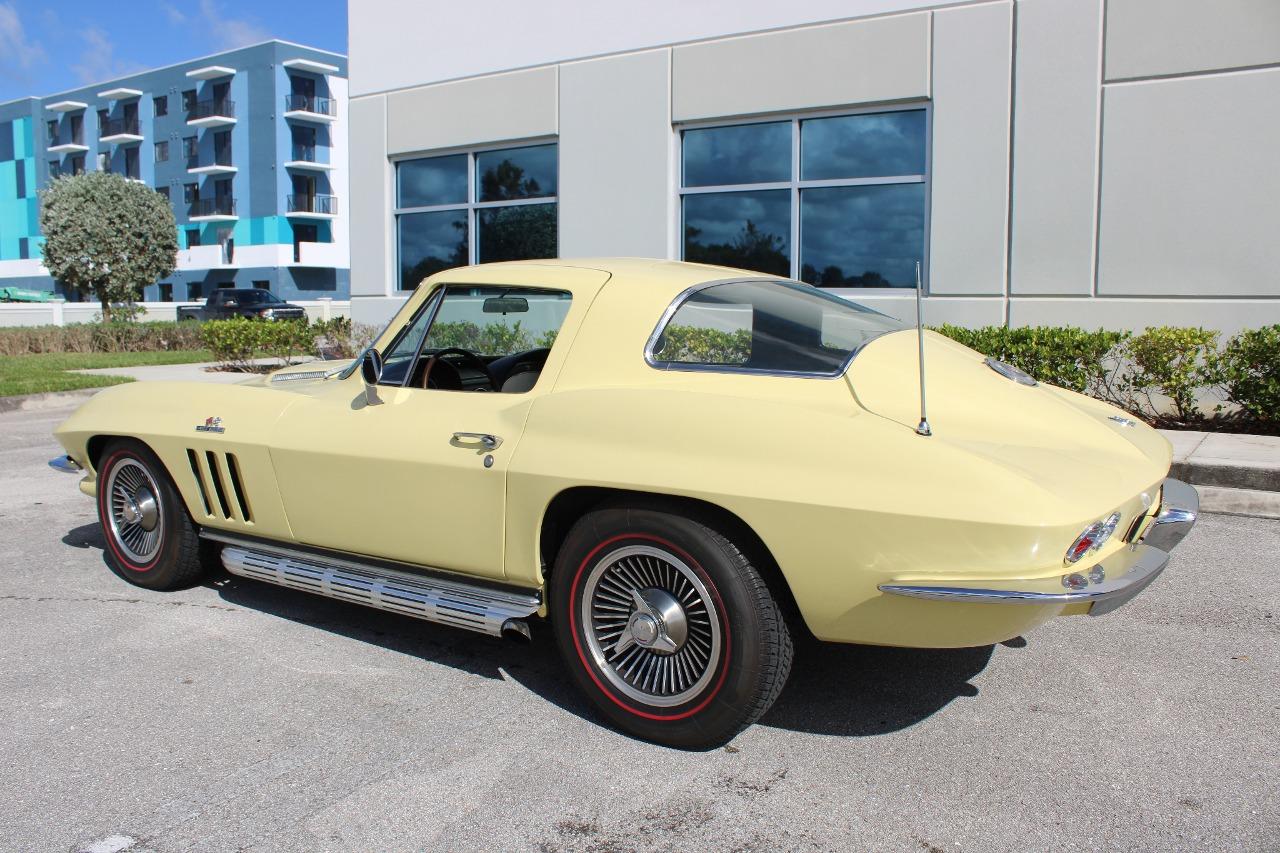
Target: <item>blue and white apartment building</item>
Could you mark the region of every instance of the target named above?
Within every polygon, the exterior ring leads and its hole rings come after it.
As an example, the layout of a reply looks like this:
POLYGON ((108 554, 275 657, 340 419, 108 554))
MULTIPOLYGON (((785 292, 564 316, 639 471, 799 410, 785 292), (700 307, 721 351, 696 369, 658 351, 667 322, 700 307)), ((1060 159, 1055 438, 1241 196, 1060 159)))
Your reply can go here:
POLYGON ((168 198, 177 222, 180 249, 175 273, 144 289, 143 302, 199 300, 218 287, 264 287, 286 299, 348 298, 350 273, 346 202, 348 191, 346 138, 347 61, 345 56, 274 40, 45 97, 31 97, 0 104, 0 285, 64 292, 41 263, 37 192, 55 177, 93 170, 110 171, 144 183, 168 198))

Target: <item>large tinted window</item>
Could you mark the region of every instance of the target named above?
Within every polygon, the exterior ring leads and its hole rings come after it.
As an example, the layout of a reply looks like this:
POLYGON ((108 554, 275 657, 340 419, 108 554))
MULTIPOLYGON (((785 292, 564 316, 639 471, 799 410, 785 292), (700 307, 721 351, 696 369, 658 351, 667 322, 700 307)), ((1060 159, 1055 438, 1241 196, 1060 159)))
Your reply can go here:
POLYGON ((657 367, 830 375, 841 373, 854 351, 880 335, 902 328, 900 323, 884 315, 813 288, 790 282, 747 281, 712 285, 687 296, 652 340, 646 357, 657 367))
POLYGON ((796 278, 822 287, 913 287, 915 263, 923 260, 927 185, 927 111, 910 109, 685 130, 682 134, 682 239, 684 260, 725 265, 796 278))
POLYGON ((555 143, 406 160, 397 164, 396 209, 400 289, 412 289, 434 272, 468 263, 554 257, 558 254, 557 227, 558 149, 555 143))

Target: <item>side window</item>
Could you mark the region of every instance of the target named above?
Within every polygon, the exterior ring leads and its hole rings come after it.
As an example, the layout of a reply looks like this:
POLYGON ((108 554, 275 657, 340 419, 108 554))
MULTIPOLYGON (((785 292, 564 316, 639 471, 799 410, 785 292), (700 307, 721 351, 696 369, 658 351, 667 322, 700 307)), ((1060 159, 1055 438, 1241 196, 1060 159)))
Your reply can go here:
POLYGON ((485 286, 481 287, 450 287, 428 336, 424 350, 429 351, 447 348, 462 348, 488 360, 551 347, 569 310, 572 295, 562 291, 515 287, 485 286))
POLYGON ((421 347, 426 329, 434 313, 439 300, 438 294, 426 300, 415 316, 400 333, 383 356, 384 364, 380 385, 402 386, 406 378, 414 364, 421 347))
POLYGON ((831 295, 816 288, 792 282, 753 280, 710 285, 687 296, 651 338, 645 357, 651 365, 660 369, 692 369, 825 376, 840 375, 856 351, 878 336, 901 328, 900 324, 883 314, 831 295))

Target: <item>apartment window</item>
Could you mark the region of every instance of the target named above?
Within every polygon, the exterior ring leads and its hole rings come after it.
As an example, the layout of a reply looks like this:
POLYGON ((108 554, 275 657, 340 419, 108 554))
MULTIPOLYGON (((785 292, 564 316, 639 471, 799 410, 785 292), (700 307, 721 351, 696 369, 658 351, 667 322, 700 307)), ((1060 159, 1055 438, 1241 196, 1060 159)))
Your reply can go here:
POLYGON ((58 120, 52 119, 47 121, 47 132, 49 143, 52 145, 57 144, 59 132, 59 125, 58 120))
POLYGON ((557 255, 557 219, 558 147, 554 144, 478 151, 398 162, 396 209, 400 289, 413 289, 426 277, 442 269, 474 263, 532 258, 551 258, 557 255))
POLYGON ((96 157, 96 167, 99 172, 110 173, 111 171, 111 160, 109 152, 99 152, 96 157))
POLYGON ((23 237, 18 240, 19 246, 19 259, 26 260, 31 259, 30 242, 30 238, 23 237))
POLYGON ((188 247, 201 246, 200 228, 189 228, 186 233, 187 238, 186 242, 188 247))
POLYGON ((79 114, 70 115, 70 120, 71 142, 78 145, 83 145, 83 115, 79 114))
POLYGON ((161 95, 153 97, 153 106, 155 118, 168 115, 168 95, 161 95))
POLYGON ((159 293, 159 300, 162 302, 173 302, 173 285, 170 283, 161 283, 158 285, 159 293))
POLYGON ((744 268, 799 279, 823 287, 915 287, 915 263, 925 257, 928 112, 919 108, 711 127, 689 127, 682 132, 681 228, 684 259, 744 268))
POLYGON ((196 103, 196 90, 187 90, 182 92, 182 106, 184 111, 189 111, 193 109, 196 103))
POLYGON ((109 118, 109 111, 106 109, 99 109, 97 112, 97 118, 99 131, 99 135, 102 136, 107 135, 106 131, 109 118))
POLYGON ((199 196, 198 187, 198 183, 186 183, 184 186, 184 203, 190 204, 198 200, 199 196))
POLYGON ((167 186, 163 186, 159 187, 156 187, 156 192, 164 198, 166 202, 170 201, 170 188, 167 186))
POLYGON ((168 141, 160 141, 155 143, 154 154, 154 161, 158 163, 168 161, 169 157, 169 145, 168 141))
POLYGON ((189 283, 187 286, 187 295, 188 301, 197 301, 202 298, 203 288, 202 283, 189 283))
POLYGON ((71 158, 71 175, 81 175, 85 173, 85 164, 86 162, 84 154, 76 155, 71 158))
POLYGON ((49 175, 50 179, 55 179, 61 175, 61 166, 58 160, 50 160, 48 163, 49 175))
POLYGON ((194 168, 198 166, 198 149, 197 136, 193 136, 183 137, 183 152, 187 164, 187 168, 194 168))
POLYGON ((15 177, 15 199, 22 199, 26 197, 27 193, 25 163, 26 162, 22 159, 12 161, 15 177))
POLYGON ((124 155, 125 177, 136 180, 140 179, 140 164, 139 147, 133 146, 125 149, 124 155))

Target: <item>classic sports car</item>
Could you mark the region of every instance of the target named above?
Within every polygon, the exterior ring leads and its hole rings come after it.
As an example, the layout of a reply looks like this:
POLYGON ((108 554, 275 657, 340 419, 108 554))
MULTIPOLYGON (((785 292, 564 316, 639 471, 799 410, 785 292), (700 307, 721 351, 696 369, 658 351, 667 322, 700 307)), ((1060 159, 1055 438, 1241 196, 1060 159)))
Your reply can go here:
POLYGON ((931 332, 923 337, 881 314, 797 282, 731 269, 662 261, 614 259, 507 263, 447 270, 424 281, 361 360, 296 366, 238 386, 144 382, 104 389, 55 431, 67 454, 51 464, 85 474, 80 489, 96 498, 110 562, 128 582, 159 590, 193 584, 213 559, 237 575, 495 635, 528 636, 533 617, 549 620, 571 675, 609 721, 637 736, 687 748, 721 743, 765 713, 786 682, 798 629, 826 641, 923 647, 963 647, 1006 641, 1058 616, 1109 613, 1154 581, 1199 510, 1195 490, 1167 477, 1172 449, 1157 432, 1106 405, 1034 379, 931 332), (917 347, 924 351, 933 434, 919 435, 917 347))

